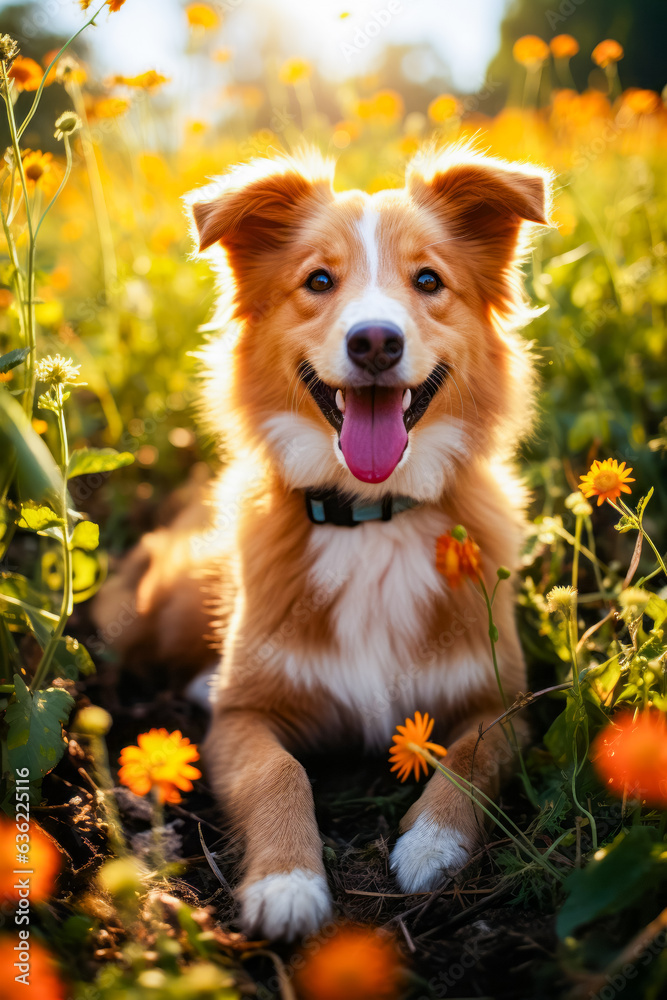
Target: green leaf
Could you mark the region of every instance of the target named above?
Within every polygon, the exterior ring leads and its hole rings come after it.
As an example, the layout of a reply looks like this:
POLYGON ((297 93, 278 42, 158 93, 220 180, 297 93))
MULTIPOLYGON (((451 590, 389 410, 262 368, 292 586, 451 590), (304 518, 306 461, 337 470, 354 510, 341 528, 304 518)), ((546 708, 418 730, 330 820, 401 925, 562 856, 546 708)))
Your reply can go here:
POLYGON ((28 768, 31 780, 46 774, 54 768, 64 754, 66 746, 63 737, 62 726, 67 720, 74 705, 74 698, 62 688, 49 688, 32 694, 19 674, 14 674, 16 700, 7 707, 5 721, 8 727, 7 744, 9 765, 11 769, 28 768))
POLYGON ((61 478, 56 464, 46 444, 34 430, 29 419, 19 404, 8 392, 3 390, 0 394, 0 451, 3 455, 3 461, 11 461, 14 456, 17 461, 17 477, 20 496, 38 501, 47 498, 59 489, 61 478))
POLYGON ((0 575, 0 606, 4 605, 3 614, 9 625, 20 631, 32 631, 41 647, 44 648, 50 637, 57 621, 57 616, 42 609, 46 598, 21 574, 6 573, 0 575))
POLYGON ((58 668, 58 674, 68 679, 76 680, 80 674, 86 676, 94 674, 96 669, 93 661, 85 646, 72 637, 64 635, 58 642, 54 658, 58 668))
POLYGON ((128 452, 119 452, 111 448, 98 449, 90 448, 84 448, 73 451, 70 457, 68 468, 68 479, 76 476, 96 473, 109 472, 130 464, 134 462, 134 456, 128 452))
POLYGON ((18 348, 0 356, 0 374, 4 374, 17 367, 24 362, 30 352, 30 348, 18 348))
POLYGON ((653 619, 655 628, 660 628, 667 619, 667 602, 653 593, 645 609, 646 614, 653 619))
POLYGON ((77 548, 89 551, 94 551, 99 545, 99 527, 96 523, 89 521, 81 521, 76 526, 72 534, 71 543, 71 548, 77 548))
POLYGON ((646 495, 640 499, 637 505, 636 511, 638 519, 641 521, 646 507, 652 496, 655 488, 651 487, 646 495))
POLYGON ((600 860, 593 860, 584 868, 573 871, 564 883, 568 896, 557 918, 557 931, 561 939, 569 936, 578 928, 601 916, 617 912, 636 902, 648 891, 667 878, 667 861, 659 856, 663 853, 657 829, 635 825, 625 834, 620 834, 613 842, 600 860))
POLYGON ((47 506, 22 505, 20 514, 20 518, 17 524, 19 528, 40 532, 49 527, 58 525, 62 527, 63 521, 47 506))
POLYGON ((108 564, 104 553, 93 554, 78 548, 73 550, 72 556, 74 603, 77 604, 89 599, 98 591, 106 577, 108 564))

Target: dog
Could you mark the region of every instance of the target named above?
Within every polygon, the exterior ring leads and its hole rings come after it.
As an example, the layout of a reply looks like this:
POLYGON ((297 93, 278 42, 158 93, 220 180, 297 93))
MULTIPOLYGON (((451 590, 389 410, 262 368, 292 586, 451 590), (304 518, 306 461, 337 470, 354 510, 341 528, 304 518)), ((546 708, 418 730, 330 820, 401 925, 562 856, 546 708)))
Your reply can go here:
MULTIPOLYGON (((447 767, 496 797, 510 757, 501 725, 477 735, 505 710, 492 665, 486 608, 474 585, 455 587, 436 571, 436 539, 460 523, 479 546, 487 588, 494 585, 497 567, 518 567, 527 495, 511 464, 517 444, 531 426, 534 394, 533 361, 518 329, 530 319, 519 269, 537 226, 549 225, 551 177, 538 166, 506 163, 462 145, 419 153, 407 168, 405 186, 376 193, 333 192, 334 165, 313 152, 250 162, 188 198, 199 251, 209 256, 218 273, 218 310, 211 326, 220 332, 204 348, 204 420, 226 442, 227 467, 213 495, 210 548, 228 553, 224 559, 224 643, 204 760, 218 799, 244 846, 244 873, 238 891, 243 929, 268 938, 292 939, 317 929, 332 913, 309 778, 298 758, 305 751, 353 745, 386 751, 396 724, 420 709, 438 720, 434 737, 448 746, 447 767)), ((432 890, 448 870, 461 868, 480 845, 484 827, 469 798, 436 771, 403 819, 390 862, 401 892, 432 890)), ((525 669, 515 624, 512 586, 500 586, 494 606, 499 671, 506 699, 525 689, 525 669)))

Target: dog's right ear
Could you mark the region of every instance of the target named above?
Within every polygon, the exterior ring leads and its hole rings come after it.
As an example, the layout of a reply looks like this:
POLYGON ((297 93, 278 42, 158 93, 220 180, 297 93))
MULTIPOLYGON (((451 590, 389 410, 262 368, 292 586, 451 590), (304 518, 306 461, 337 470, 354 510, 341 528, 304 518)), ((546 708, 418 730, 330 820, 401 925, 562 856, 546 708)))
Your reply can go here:
POLYGON ((300 160, 257 160, 230 173, 216 189, 216 196, 210 200, 195 201, 198 191, 194 196, 191 210, 198 232, 200 253, 219 242, 226 251, 233 265, 243 259, 251 259, 270 251, 276 250, 289 239, 290 233, 305 220, 307 211, 312 209, 313 200, 325 204, 333 198, 332 183, 333 165, 318 157, 300 160))

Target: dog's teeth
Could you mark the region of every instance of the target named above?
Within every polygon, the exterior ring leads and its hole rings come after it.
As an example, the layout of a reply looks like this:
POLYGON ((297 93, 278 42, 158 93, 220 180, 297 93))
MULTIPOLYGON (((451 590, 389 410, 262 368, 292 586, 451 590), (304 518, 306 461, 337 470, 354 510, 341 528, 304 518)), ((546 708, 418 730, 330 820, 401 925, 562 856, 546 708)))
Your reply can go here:
POLYGON ((402 409, 405 413, 410 406, 412 397, 411 391, 409 388, 405 390, 402 401, 402 409))
POLYGON ((345 400, 342 391, 338 389, 335 396, 335 402, 337 407, 341 413, 345 413, 345 400))

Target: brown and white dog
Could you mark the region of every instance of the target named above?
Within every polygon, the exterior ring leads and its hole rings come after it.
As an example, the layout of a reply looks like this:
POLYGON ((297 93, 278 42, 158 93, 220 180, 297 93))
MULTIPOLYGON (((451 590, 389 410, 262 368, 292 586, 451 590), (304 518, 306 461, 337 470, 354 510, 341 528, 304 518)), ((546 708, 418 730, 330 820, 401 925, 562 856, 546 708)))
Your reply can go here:
MULTIPOLYGON (((492 586, 498 566, 517 566, 525 497, 507 462, 530 421, 533 386, 530 358, 515 329, 530 316, 524 302, 519 267, 533 224, 548 224, 549 176, 540 168, 505 163, 459 147, 415 157, 401 190, 333 193, 331 164, 314 155, 251 162, 190 199, 201 251, 208 251, 219 270, 220 307, 213 327, 221 331, 205 351, 205 415, 232 455, 212 509, 222 512, 207 544, 233 552, 232 601, 205 759, 217 796, 245 845, 244 877, 239 892, 243 927, 269 937, 293 937, 317 928, 332 911, 310 783, 296 755, 305 750, 359 744, 386 751, 395 725, 419 709, 437 718, 435 738, 449 746, 448 766, 468 778, 479 727, 504 711, 491 661, 484 605, 471 587, 453 588, 435 569, 435 539, 460 522, 480 546, 486 580, 492 586)), ((430 890, 446 870, 460 867, 479 844, 482 827, 469 800, 437 773, 404 818, 390 864, 404 892, 430 890)), ((504 694, 512 699, 526 682, 510 587, 500 587, 494 611, 504 694)), ((476 749, 474 780, 488 796, 496 795, 508 755, 504 732, 495 726, 476 749)))

